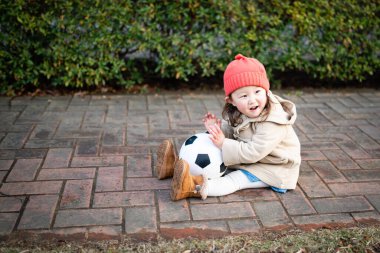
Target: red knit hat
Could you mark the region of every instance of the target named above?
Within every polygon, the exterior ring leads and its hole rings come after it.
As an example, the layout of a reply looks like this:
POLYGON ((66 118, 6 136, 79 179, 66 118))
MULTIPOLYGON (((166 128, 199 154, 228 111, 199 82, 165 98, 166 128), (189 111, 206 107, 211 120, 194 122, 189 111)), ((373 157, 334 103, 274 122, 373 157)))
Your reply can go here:
POLYGON ((233 92, 238 89, 242 87, 249 86, 256 86, 264 88, 268 92, 270 86, 269 83, 264 66, 256 59, 252 58, 248 58, 240 54, 235 56, 235 60, 229 63, 224 73, 224 85, 225 95, 228 96, 233 92))

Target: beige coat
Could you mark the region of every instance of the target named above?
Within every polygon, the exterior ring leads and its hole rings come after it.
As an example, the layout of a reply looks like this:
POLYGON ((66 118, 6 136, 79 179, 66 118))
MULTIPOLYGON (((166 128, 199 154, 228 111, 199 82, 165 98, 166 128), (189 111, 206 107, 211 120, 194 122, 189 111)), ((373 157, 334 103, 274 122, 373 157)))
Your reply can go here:
POLYGON ((294 104, 275 95, 270 92, 269 95, 272 108, 266 120, 262 122, 260 118, 250 118, 243 116, 243 123, 236 127, 229 126, 227 122, 223 122, 222 129, 227 138, 225 140, 222 147, 222 153, 224 164, 230 168, 247 170, 267 184, 282 189, 295 189, 299 175, 299 170, 301 161, 300 150, 300 142, 292 126, 296 119, 296 109, 294 104), (286 105, 291 111, 290 115, 285 112, 280 102, 286 105))

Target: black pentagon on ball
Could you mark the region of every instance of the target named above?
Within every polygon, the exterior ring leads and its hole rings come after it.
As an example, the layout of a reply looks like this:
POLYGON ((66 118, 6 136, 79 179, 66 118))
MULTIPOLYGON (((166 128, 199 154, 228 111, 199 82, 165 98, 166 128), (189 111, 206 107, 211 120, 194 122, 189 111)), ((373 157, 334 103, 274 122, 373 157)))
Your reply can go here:
POLYGON ((195 136, 192 136, 185 141, 185 146, 192 144, 193 144, 193 143, 198 137, 194 135, 195 136))
POLYGON ((220 173, 224 173, 227 168, 223 162, 220 166, 220 173))
POLYGON ((196 164, 203 169, 209 165, 211 163, 208 154, 198 154, 196 159, 195 164, 196 164))

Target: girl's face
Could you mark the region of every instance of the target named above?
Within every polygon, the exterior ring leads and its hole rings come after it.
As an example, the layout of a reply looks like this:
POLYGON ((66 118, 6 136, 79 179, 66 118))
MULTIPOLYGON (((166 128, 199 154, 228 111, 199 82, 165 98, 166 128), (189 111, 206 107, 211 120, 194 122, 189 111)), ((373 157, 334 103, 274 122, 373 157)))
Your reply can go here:
POLYGON ((255 118, 259 116, 264 109, 267 103, 267 97, 266 90, 260 87, 254 86, 247 86, 238 89, 233 92, 230 97, 226 97, 226 102, 230 103, 236 107, 241 113, 250 118, 255 118))

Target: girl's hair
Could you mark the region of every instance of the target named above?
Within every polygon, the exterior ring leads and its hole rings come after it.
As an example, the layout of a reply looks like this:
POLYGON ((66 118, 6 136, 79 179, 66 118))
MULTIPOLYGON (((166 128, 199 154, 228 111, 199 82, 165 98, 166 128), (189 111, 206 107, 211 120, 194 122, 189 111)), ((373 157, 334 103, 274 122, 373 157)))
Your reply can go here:
MULTIPOLYGON (((242 123, 242 119, 241 117, 242 113, 233 105, 229 103, 226 103, 223 108, 222 115, 223 119, 229 122, 231 126, 235 127, 242 123)), ((262 111, 260 116, 264 117, 262 121, 265 121, 268 116, 271 109, 270 99, 268 93, 267 96, 267 101, 263 111, 262 111)), ((230 100, 231 99, 231 95, 229 95, 230 100)))

